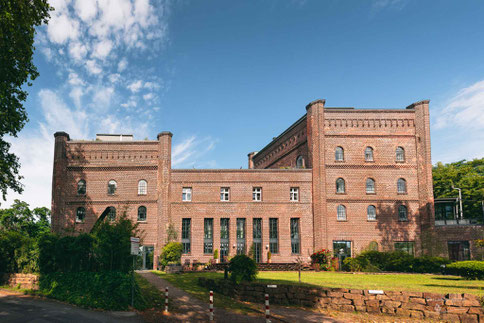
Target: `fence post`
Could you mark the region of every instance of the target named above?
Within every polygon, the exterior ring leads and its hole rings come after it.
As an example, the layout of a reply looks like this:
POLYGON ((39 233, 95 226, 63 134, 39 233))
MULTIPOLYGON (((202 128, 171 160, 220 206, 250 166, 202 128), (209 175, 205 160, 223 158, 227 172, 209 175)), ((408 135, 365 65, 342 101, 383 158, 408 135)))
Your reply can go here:
POLYGON ((270 319, 270 315, 269 300, 269 295, 267 294, 265 294, 265 309, 266 323, 271 323, 270 319))
POLYGON ((166 287, 165 290, 165 313, 168 313, 168 287, 166 287))
POLYGON ((213 291, 210 291, 210 304, 209 308, 210 314, 210 319, 208 320, 212 321, 214 320, 213 305, 213 291))

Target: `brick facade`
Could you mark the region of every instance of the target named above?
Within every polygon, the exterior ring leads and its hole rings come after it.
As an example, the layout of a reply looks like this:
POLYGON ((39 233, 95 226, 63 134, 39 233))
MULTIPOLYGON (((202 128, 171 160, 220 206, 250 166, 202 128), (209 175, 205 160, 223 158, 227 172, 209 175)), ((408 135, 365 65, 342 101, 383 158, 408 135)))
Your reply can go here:
POLYGON ((358 110, 350 108, 326 108, 324 100, 317 100, 307 106, 305 115, 260 151, 249 154, 249 170, 184 170, 171 168, 171 132, 161 132, 156 140, 132 141, 90 141, 70 140, 68 133, 60 132, 55 133, 55 147, 52 198, 53 230, 57 232, 70 228, 80 231, 89 231, 106 207, 115 207, 118 215, 125 212, 132 220, 137 221, 138 208, 143 205, 147 210, 147 218, 138 225, 143 232, 142 241, 145 246, 153 246, 156 257, 165 242, 167 229, 171 222, 181 239, 182 219, 191 219, 190 252, 184 256, 184 261, 206 262, 214 256, 204 253, 204 219, 213 218, 213 250, 221 248, 221 218, 229 218, 228 255, 236 254, 237 218, 245 218, 246 250, 253 244, 253 218, 262 220, 261 261, 266 261, 269 244, 269 218, 278 218, 278 251, 272 255, 272 262, 292 262, 299 256, 306 257, 317 248, 333 248, 333 241, 350 241, 352 255, 366 249, 371 242, 378 243, 380 250, 392 249, 395 242, 413 242, 417 253, 421 253, 421 230, 433 230, 433 202, 430 151, 428 101, 422 101, 400 110, 358 110), (291 218, 299 218, 300 254, 292 254, 290 227, 291 218), (337 221, 337 205, 344 205, 346 209, 346 221, 337 221), (408 221, 399 221, 398 209, 403 204, 408 210, 408 221), (220 190, 223 186, 231 189, 229 201, 220 201, 220 190), (365 193, 366 178, 375 180, 375 193, 365 193), (345 180, 345 193, 337 193, 335 182, 339 177, 345 180), (192 201, 182 201, 182 188, 192 188, 192 201), (397 181, 400 177, 406 180, 406 193, 397 193, 397 181), (262 188, 262 201, 252 201, 253 187, 262 188), (146 195, 138 195, 138 183, 142 179, 148 183, 146 195), (376 207, 376 220, 367 220, 367 209, 370 204, 376 207), (343 147, 344 160, 335 162, 335 147, 343 147), (404 147, 405 161, 396 161, 396 147, 404 147), (82 178, 86 183, 86 194, 77 194, 77 184, 82 178), (299 201, 290 201, 290 188, 299 188, 299 201), (76 212, 79 207, 85 208, 85 217, 82 222, 76 222, 76 212), (109 180, 115 180, 117 184, 116 192, 110 196, 107 189, 109 180), (373 148, 373 161, 365 161, 365 147, 373 148), (299 165, 295 164, 298 157, 302 158, 299 165))

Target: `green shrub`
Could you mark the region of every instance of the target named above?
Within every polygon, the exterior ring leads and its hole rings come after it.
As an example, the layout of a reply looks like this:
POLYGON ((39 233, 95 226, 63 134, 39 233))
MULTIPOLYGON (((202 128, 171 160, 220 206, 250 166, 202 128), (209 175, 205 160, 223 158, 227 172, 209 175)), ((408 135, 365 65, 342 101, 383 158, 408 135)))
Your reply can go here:
POLYGON ((363 271, 370 272, 386 271, 401 272, 424 273, 440 273, 442 270, 442 265, 449 264, 450 260, 439 257, 432 257, 428 256, 416 257, 402 251, 381 252, 375 251, 366 251, 354 258, 358 261, 358 263, 363 265, 363 271))
POLYGON ((177 242, 169 242, 164 246, 160 255, 159 260, 160 264, 164 267, 168 265, 169 264, 180 264, 181 262, 181 258, 183 250, 183 247, 181 243, 177 242))
POLYGON ((218 249, 215 249, 213 256, 214 259, 218 259, 219 257, 219 253, 218 249))
MULTIPOLYGON (((131 303, 131 297, 132 275, 128 273, 118 272, 74 272, 58 273, 60 272, 41 275, 39 281, 39 289, 41 293, 49 297, 84 307, 95 308, 99 308, 109 310, 127 310, 131 303)), ((145 308, 145 302, 140 293, 139 287, 135 282, 135 308, 145 308)))
POLYGON ((251 258, 245 255, 238 255, 233 257, 230 261, 228 270, 231 274, 231 280, 237 284, 243 281, 252 281, 256 279, 257 273, 257 265, 255 261, 251 258))
POLYGON ((450 264, 446 266, 444 272, 448 274, 456 275, 461 276, 468 279, 473 279, 484 280, 484 261, 460 261, 462 262, 457 262, 450 264))
POLYGON ((331 260, 331 251, 326 249, 322 249, 320 250, 315 252, 310 256, 311 258, 311 263, 314 264, 318 264, 321 270, 328 270, 331 266, 330 262, 331 260))
POLYGON ((365 270, 369 263, 367 259, 365 258, 356 258, 348 257, 343 260, 343 270, 353 272, 360 272, 365 270))

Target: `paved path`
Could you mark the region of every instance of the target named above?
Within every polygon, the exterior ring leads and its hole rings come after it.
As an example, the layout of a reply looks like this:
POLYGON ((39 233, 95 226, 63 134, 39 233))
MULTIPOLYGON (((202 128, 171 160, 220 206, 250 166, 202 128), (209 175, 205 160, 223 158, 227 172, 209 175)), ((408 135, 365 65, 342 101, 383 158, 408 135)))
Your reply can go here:
POLYGON ((20 322, 38 323, 51 322, 71 322, 75 323, 88 322, 102 323, 121 322, 142 322, 141 318, 133 312, 103 312, 84 309, 52 300, 38 298, 25 295, 21 295, 7 291, 0 290, 0 322, 20 322))
MULTIPOLYGON (((199 299, 176 287, 160 277, 148 271, 140 271, 139 273, 153 285, 164 292, 165 287, 169 287, 170 300, 174 302, 176 307, 181 313, 173 314, 171 318, 184 322, 204 322, 208 321, 208 301, 204 302, 199 299)), ((276 306, 271 305, 272 322, 302 322, 335 323, 340 322, 322 314, 290 307, 276 306)), ((239 323, 246 322, 265 322, 265 316, 263 312, 263 306, 261 303, 261 311, 252 315, 244 315, 238 314, 218 308, 214 309, 214 316, 216 321, 221 322, 239 323)))

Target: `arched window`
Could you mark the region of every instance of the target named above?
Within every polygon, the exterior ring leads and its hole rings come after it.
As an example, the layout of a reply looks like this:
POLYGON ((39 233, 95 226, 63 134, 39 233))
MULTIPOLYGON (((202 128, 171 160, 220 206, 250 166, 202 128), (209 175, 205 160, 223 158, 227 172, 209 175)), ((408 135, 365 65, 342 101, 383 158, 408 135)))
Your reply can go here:
POLYGON ((108 183, 108 194, 110 195, 114 195, 116 191, 117 187, 117 182, 114 180, 110 180, 108 183))
POLYGON ((147 215, 147 210, 145 206, 140 206, 138 209, 138 221, 146 221, 147 215))
POLYGON ((78 207, 76 211, 76 221, 77 223, 81 223, 84 222, 86 211, 84 207, 78 207))
POLYGON ((368 178, 366 181, 366 193, 375 193, 375 182, 372 178, 368 178))
POLYGON ((345 182, 343 178, 338 178, 336 181, 336 193, 345 193, 345 182))
POLYGON ((376 207, 373 205, 369 205, 367 208, 367 219, 370 220, 376 220, 376 207))
POLYGON ((397 182, 397 192, 400 193, 407 193, 407 189, 406 180, 402 178, 399 178, 397 182))
POLYGON ((399 162, 404 162, 405 160, 405 153, 404 148, 399 146, 399 147, 396 148, 396 161, 399 162))
POLYGON ((77 194, 80 195, 85 195, 86 193, 86 181, 81 179, 77 184, 77 194))
POLYGON ((335 151, 335 160, 338 161, 344 161, 344 151, 342 147, 338 146, 335 151))
POLYGON ((407 207, 403 205, 400 205, 398 208, 398 217, 399 221, 406 221, 408 220, 407 207))
POLYGON ((337 208, 337 220, 340 221, 346 221, 346 207, 343 205, 338 205, 337 208))
POLYGON ((296 168, 304 168, 305 166, 305 162, 304 157, 300 155, 300 156, 297 157, 296 162, 296 168))
POLYGON ((138 183, 138 195, 146 195, 147 193, 147 182, 144 180, 140 180, 138 183))
POLYGON ((111 221, 115 221, 116 217, 116 208, 112 206, 110 207, 109 208, 108 219, 111 221))
POLYGON ((373 158, 373 148, 371 147, 366 147, 365 150, 365 161, 371 161, 375 160, 373 158))

